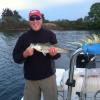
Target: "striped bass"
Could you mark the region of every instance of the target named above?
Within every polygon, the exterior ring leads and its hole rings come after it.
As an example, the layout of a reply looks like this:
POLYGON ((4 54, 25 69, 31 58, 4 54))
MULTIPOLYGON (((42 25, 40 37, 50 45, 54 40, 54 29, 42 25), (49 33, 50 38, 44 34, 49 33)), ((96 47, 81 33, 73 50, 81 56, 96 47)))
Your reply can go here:
POLYGON ((48 52, 49 54, 49 49, 53 47, 57 49, 57 53, 68 53, 69 50, 68 49, 64 49, 56 46, 56 45, 45 44, 39 43, 35 44, 31 43, 30 46, 32 48, 38 50, 36 51, 42 52, 45 56, 48 52))

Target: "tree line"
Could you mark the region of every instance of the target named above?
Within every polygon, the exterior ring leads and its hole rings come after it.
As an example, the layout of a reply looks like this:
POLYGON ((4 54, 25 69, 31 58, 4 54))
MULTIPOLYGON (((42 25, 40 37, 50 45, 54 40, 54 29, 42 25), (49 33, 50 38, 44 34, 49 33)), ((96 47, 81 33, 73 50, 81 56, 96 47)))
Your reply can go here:
POLYGON ((21 17, 23 16, 19 15, 19 13, 15 10, 13 11, 8 8, 4 9, 3 10, 0 21, 0 30, 12 30, 17 29, 15 30, 20 29, 18 30, 28 28, 28 22, 23 18, 21 17))
POLYGON ((88 16, 83 17, 85 18, 80 18, 74 21, 71 21, 66 19, 53 21, 55 23, 64 29, 87 29, 85 30, 92 29, 100 29, 100 3, 96 3, 94 4, 90 7, 90 11, 88 12, 88 16))
MULTIPOLYGON (((57 29, 68 30, 75 30, 73 29, 77 30, 75 29, 80 30, 84 30, 82 29, 86 30, 95 29, 100 29, 100 3, 96 3, 94 4, 90 7, 90 11, 88 12, 88 16, 83 17, 85 18, 80 18, 76 20, 72 21, 71 21, 66 18, 66 19, 51 21, 47 20, 43 14, 43 16, 44 22, 47 23, 53 23, 55 24, 57 29)), ((28 26, 28 21, 23 18, 22 17, 16 10, 13 11, 8 8, 7 8, 3 10, 2 13, 0 21, 0 30, 4 30, 9 29, 11 30, 16 29, 20 30, 21 29, 26 29, 30 26, 28 26)))

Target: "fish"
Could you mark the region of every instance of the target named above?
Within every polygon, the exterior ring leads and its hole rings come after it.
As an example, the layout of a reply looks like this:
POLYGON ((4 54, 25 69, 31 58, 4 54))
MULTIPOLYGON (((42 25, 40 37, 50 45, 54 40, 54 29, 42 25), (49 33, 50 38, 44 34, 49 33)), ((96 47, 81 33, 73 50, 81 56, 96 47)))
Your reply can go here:
POLYGON ((36 43, 38 44, 31 43, 30 45, 30 49, 31 48, 43 53, 45 56, 48 52, 49 54, 49 50, 51 47, 55 47, 57 49, 57 53, 68 53, 69 50, 67 49, 62 48, 58 47, 55 45, 51 45, 47 43, 42 44, 44 43, 36 43))

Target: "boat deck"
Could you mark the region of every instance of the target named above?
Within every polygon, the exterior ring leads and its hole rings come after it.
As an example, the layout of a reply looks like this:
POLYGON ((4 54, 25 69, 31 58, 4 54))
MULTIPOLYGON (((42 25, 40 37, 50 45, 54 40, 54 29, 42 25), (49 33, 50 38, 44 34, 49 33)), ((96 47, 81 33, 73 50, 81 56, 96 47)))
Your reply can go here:
MULTIPOLYGON (((76 68, 74 72, 74 78, 76 81, 75 87, 72 88, 72 98, 71 100, 100 100, 100 93, 97 94, 96 97, 97 95, 96 99, 94 99, 94 97, 96 93, 96 92, 100 90, 100 68, 87 69, 87 70, 83 68, 84 69, 80 68, 82 69, 79 68, 76 68), (77 93, 75 92, 80 92, 81 97, 79 99, 79 96, 75 94, 77 93)), ((56 72, 57 79, 58 93, 58 100, 66 100, 67 96, 67 90, 68 86, 65 84, 67 79, 68 79, 69 71, 70 70, 65 71, 64 69, 57 69, 56 72)), ((43 96, 42 94, 41 100, 45 100, 43 98, 43 96)), ((22 98, 21 100, 23 100, 22 98)))
POLYGON ((84 100, 100 100, 100 80, 99 82, 100 78, 100 68, 96 68, 92 69, 87 69, 85 72, 84 83, 83 81, 82 92, 81 90, 82 95, 85 95, 84 99, 85 97, 86 99, 84 100), (99 91, 99 92, 96 96, 96 92, 99 91))
MULTIPOLYGON (((83 69, 77 68, 75 69, 74 78, 76 81, 75 87, 72 88, 72 100, 100 100, 100 92, 98 93, 96 99, 94 99, 94 97, 97 91, 100 91, 100 80, 99 82, 100 78, 100 68, 87 69, 83 69), (75 94, 77 93, 75 92, 80 92, 81 97, 79 99, 79 96, 75 94)), ((69 86, 65 85, 64 84, 64 88, 63 86, 65 92, 64 93, 64 98, 62 98, 58 96, 58 98, 61 98, 58 100, 66 100, 67 96, 66 93, 67 95, 67 87, 69 86)), ((67 73, 66 71, 64 77, 68 75, 68 71, 67 73)), ((66 81, 66 77, 64 80, 66 81)), ((62 93, 63 95, 63 90, 62 93)))

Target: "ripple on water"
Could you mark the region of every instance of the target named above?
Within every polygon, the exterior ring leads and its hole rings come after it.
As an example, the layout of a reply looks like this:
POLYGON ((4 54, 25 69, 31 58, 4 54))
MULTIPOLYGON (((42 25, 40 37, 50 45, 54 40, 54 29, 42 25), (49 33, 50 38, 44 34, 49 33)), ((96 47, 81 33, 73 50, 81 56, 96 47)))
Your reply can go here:
MULTIPOLYGON (((2 35, 5 33, 0 33, 0 100, 21 100, 21 98, 23 94, 24 82, 23 73, 23 69, 22 65, 18 66, 20 65, 14 63, 12 57, 12 51, 16 41, 18 38, 19 34, 17 35, 10 36, 6 35, 2 35)), ((55 31, 55 32, 57 36, 58 44, 63 47, 66 47, 66 44, 68 47, 67 41, 72 40, 76 41, 78 38, 82 38, 83 37, 83 33, 84 33, 86 32, 72 31, 55 31), (82 33, 81 35, 79 34, 82 33)), ((56 67, 63 68, 67 69, 68 68, 70 56, 68 55, 66 55, 62 54, 61 58, 55 61, 56 63, 56 67)), ((87 31, 86 33, 88 33, 87 31)))

